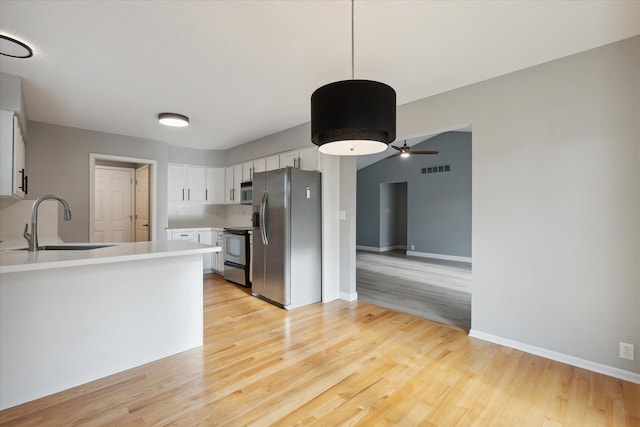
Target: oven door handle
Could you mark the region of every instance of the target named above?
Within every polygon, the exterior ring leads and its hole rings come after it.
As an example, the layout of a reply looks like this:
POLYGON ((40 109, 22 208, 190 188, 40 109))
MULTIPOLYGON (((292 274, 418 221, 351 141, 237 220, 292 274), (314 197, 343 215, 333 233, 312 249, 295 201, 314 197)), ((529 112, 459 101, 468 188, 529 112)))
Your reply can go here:
POLYGON ((262 200, 260 206, 260 227, 262 240, 264 245, 268 245, 268 234, 266 228, 266 224, 265 215, 268 196, 266 190, 263 194, 262 200))

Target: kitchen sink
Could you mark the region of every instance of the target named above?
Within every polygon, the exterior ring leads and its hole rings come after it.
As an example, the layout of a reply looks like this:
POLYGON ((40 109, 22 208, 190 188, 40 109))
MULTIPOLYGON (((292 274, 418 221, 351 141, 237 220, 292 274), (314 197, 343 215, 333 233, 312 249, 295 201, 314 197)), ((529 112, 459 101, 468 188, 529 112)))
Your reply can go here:
MULTIPOLYGON (((115 246, 115 245, 94 244, 82 245, 75 245, 44 245, 39 247, 39 251, 56 250, 89 250, 115 246)), ((27 248, 17 249, 20 250, 27 250, 27 248)))

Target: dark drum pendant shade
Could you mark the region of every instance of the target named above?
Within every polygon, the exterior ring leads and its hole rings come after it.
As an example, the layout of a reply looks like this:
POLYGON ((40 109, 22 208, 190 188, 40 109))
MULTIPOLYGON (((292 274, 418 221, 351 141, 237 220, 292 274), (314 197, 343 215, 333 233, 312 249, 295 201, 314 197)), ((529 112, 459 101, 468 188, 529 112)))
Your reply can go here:
POLYGON ((379 82, 367 80, 346 80, 328 84, 317 89, 311 96, 311 138, 313 143, 319 146, 320 152, 333 155, 360 155, 377 153, 386 150, 389 143, 393 142, 396 137, 396 94, 394 89, 387 85, 379 82))

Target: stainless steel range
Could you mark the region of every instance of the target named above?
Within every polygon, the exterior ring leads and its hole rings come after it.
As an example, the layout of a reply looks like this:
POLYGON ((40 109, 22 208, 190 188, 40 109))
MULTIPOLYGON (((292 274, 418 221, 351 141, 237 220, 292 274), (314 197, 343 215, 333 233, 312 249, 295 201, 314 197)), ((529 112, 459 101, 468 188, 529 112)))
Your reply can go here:
POLYGON ((253 229, 250 227, 232 227, 224 229, 223 233, 224 243, 223 247, 224 265, 224 276, 226 280, 239 284, 246 287, 251 287, 250 276, 250 267, 251 263, 250 254, 250 240, 249 231, 253 229))

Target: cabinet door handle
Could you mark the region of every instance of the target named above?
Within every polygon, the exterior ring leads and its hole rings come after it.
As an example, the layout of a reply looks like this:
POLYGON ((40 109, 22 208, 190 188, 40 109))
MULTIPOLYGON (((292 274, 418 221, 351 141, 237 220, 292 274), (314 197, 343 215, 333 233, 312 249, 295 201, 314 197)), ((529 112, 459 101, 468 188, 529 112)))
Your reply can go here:
POLYGON ((21 180, 21 186, 18 188, 24 192, 24 194, 28 194, 28 176, 25 175, 25 170, 24 168, 19 171, 22 177, 21 180))
POLYGON ((190 200, 190 189, 187 190, 188 196, 187 200, 190 200))
POLYGON ((208 189, 205 189, 205 200, 208 201, 208 189))
POLYGON ((190 235, 186 234, 182 234, 179 236, 183 237, 187 237, 190 235))
POLYGON ((182 199, 184 202, 185 198, 185 191, 183 187, 182 192, 182 199))

